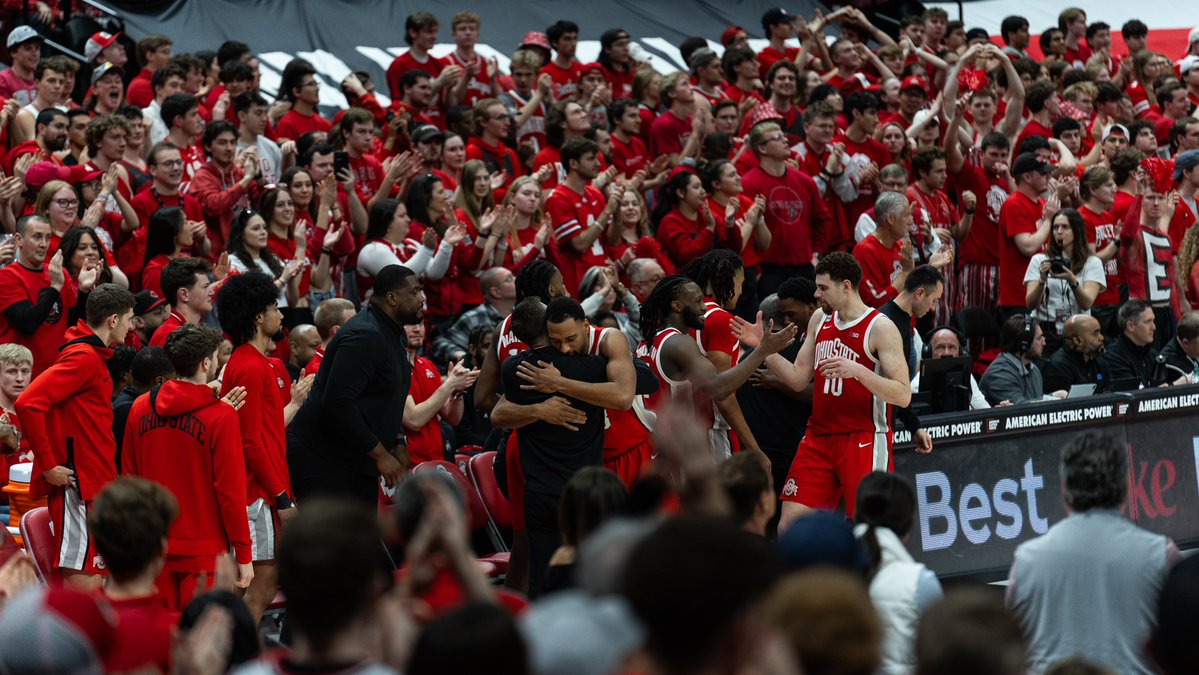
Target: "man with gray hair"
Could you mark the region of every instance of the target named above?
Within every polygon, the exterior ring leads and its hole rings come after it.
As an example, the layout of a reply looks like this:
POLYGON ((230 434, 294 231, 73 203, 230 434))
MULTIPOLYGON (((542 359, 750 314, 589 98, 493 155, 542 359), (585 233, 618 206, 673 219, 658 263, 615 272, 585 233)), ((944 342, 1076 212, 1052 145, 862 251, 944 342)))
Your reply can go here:
MULTIPOLYGON (((862 268, 862 281, 859 287, 862 300, 871 307, 880 307, 896 297, 915 265, 913 247, 908 234, 913 221, 912 206, 904 194, 895 192, 884 192, 876 198, 873 212, 878 227, 854 247, 852 254, 862 268)), ((952 255, 947 247, 938 251, 929 263, 938 270, 948 264, 952 255)))
POLYGON ((1170 378, 1176 380, 1180 377, 1188 377, 1187 382, 1192 383, 1199 381, 1196 377, 1199 373, 1199 311, 1192 311, 1185 314, 1177 326, 1175 338, 1169 341, 1161 350, 1160 355, 1164 360, 1170 378))
MULTIPOLYGON (((883 166, 879 173, 879 193, 894 193, 905 194, 909 182, 907 170, 900 164, 891 163, 883 166)), ((855 222, 854 237, 859 242, 874 232, 877 226, 874 209, 871 208, 861 214, 855 222)))
POLYGON ((1156 673, 1143 648, 1154 624, 1159 594, 1169 570, 1182 558, 1172 539, 1139 528, 1121 513, 1128 499, 1127 450, 1115 440, 1098 432, 1088 432, 1070 442, 1062 452, 1061 473, 1065 505, 1069 515, 1043 535, 1017 547, 1007 589, 1007 605, 1022 623, 1029 645, 1030 673, 1040 673, 1062 659, 1081 654, 1096 664, 1120 673, 1156 673))
POLYGON ((629 262, 626 270, 629 281, 629 289, 633 292, 639 303, 644 303, 647 298, 659 281, 667 276, 663 266, 654 258, 636 258, 629 262))

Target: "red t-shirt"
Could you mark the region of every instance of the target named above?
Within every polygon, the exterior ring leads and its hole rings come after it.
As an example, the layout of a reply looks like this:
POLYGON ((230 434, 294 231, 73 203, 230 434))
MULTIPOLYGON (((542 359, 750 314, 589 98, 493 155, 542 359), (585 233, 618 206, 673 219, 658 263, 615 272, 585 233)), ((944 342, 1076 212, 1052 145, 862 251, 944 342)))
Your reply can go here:
POLYGON ((1019 135, 1016 143, 1014 147, 1018 148, 1025 139, 1031 136, 1040 136, 1048 140, 1053 138, 1052 128, 1044 125, 1034 119, 1030 119, 1019 135))
MULTIPOLYGON (((1086 224, 1086 233, 1088 242, 1098 252, 1117 239, 1116 218, 1110 211, 1095 213, 1084 205, 1078 209, 1086 224)), ((1124 273, 1119 264, 1119 250, 1117 255, 1104 263, 1106 278, 1106 288, 1095 298, 1094 305, 1103 306, 1117 305, 1121 303, 1119 285, 1125 283, 1124 273)))
POLYGON ((0 270, 0 344, 15 343, 27 347, 33 354, 32 377, 36 377, 54 363, 58 357, 60 346, 66 341, 65 334, 71 326, 68 317, 77 302, 77 287, 69 275, 64 272, 65 282, 50 312, 32 335, 25 334, 12 325, 3 313, 14 305, 23 301, 35 306, 42 291, 50 286, 49 274, 45 267, 34 271, 15 261, 0 270))
MULTIPOLYGON (((737 201, 737 209, 735 213, 733 226, 728 234, 731 236, 735 233, 738 239, 741 240, 741 233, 747 211, 753 204, 753 200, 741 193, 732 198, 737 201)), ((741 256, 743 264, 746 268, 757 267, 761 261, 761 253, 751 232, 750 238, 741 242, 741 256)), ((712 197, 708 197, 709 207, 719 226, 719 221, 724 218, 726 207, 721 205, 712 197)))
POLYGON ((799 53, 800 49, 796 47, 792 47, 788 46, 784 47, 785 53, 778 50, 771 46, 767 46, 757 54, 760 67, 759 75, 763 82, 767 81, 767 76, 770 69, 775 63, 781 60, 785 60, 789 62, 794 62, 799 53))
MULTIPOLYGON (((444 443, 438 415, 437 414, 419 429, 407 434, 409 454, 413 465, 423 462, 444 459, 444 443)), ((441 376, 432 361, 420 356, 415 356, 412 368, 411 386, 409 392, 415 404, 420 404, 432 397, 442 383, 441 376)))
POLYGON ((428 73, 431 79, 436 79, 446 65, 444 61, 430 54, 426 54, 426 61, 422 63, 413 56, 410 49, 395 59, 389 66, 386 73, 386 78, 389 88, 391 98, 396 101, 402 98, 399 86, 400 80, 405 73, 412 70, 422 70, 428 73))
POLYGON ((158 672, 169 672, 171 668, 171 645, 180 614, 170 609, 160 596, 129 599, 114 599, 105 597, 117 615, 120 630, 116 631, 105 660, 105 670, 109 672, 130 672, 149 669, 158 672))
POLYGON ((674 113, 667 111, 655 119, 650 130, 650 151, 654 156, 669 154, 681 153, 689 139, 692 131, 690 116, 680 119, 674 113))
POLYGON ((821 249, 832 225, 832 218, 813 178, 788 166, 782 176, 771 176, 759 166, 743 175, 744 196, 754 199, 758 194, 766 197, 766 223, 772 234, 771 247, 760 256, 763 264, 798 266, 811 264, 814 251, 821 249))
MULTIPOLYGON (((852 141, 846 134, 840 134, 838 139, 843 145, 848 158, 845 167, 853 175, 859 174, 868 164, 873 163, 879 170, 891 162, 890 152, 882 143, 868 136, 862 143, 852 141)), ((852 202, 845 204, 846 220, 850 227, 854 227, 860 215, 872 208, 878 192, 873 181, 862 181, 857 186, 858 198, 852 202)))
POLYGON ((765 99, 756 91, 746 91, 741 89, 734 84, 730 84, 723 89, 724 97, 732 100, 739 105, 745 97, 751 97, 760 102, 765 102, 765 99))
POLYGON ((383 182, 384 172, 381 162, 373 154, 365 154, 357 158, 350 156, 349 161, 349 166, 356 176, 355 191, 364 205, 374 196, 383 182))
POLYGON ((1003 205, 1009 197, 1007 180, 988 172, 980 166, 967 162, 956 177, 960 193, 966 190, 972 191, 977 197, 976 211, 972 219, 971 227, 959 250, 960 262, 995 267, 999 266, 999 256, 996 244, 999 238, 999 216, 1003 205))
POLYGON ((631 136, 628 144, 621 141, 616 135, 612 134, 611 139, 613 147, 613 164, 621 174, 628 178, 632 178, 637 171, 646 167, 651 161, 650 154, 646 146, 639 137, 631 136))
MULTIPOLYGON (((523 175, 523 170, 518 157, 514 151, 503 144, 489 145, 480 137, 471 137, 468 141, 466 147, 466 156, 467 160, 476 159, 485 162, 489 172, 503 171, 505 175, 505 182, 500 190, 504 191, 517 178, 523 175)), ((502 199, 502 194, 496 196, 497 202, 502 199)))
POLYGON ((128 83, 125 99, 127 104, 136 106, 142 108, 148 107, 154 98, 152 84, 152 72, 145 67, 128 83))
POLYGON ((546 201, 546 212, 550 218, 555 238, 558 243, 563 265, 562 273, 567 291, 573 295, 577 293, 578 284, 583 275, 590 267, 604 264, 606 259, 601 238, 597 238, 588 250, 580 253, 569 243, 597 220, 606 206, 606 201, 602 193, 594 187, 587 186, 581 195, 564 183, 557 186, 546 201))
POLYGON ((898 289, 894 286, 894 282, 902 272, 900 261, 900 252, 903 245, 903 241, 897 241, 890 249, 886 248, 878 238, 872 234, 867 236, 854 247, 852 254, 862 268, 862 278, 859 295, 868 306, 878 308, 898 295, 898 289))
POLYGON ((445 65, 459 65, 463 70, 463 77, 466 77, 467 66, 472 63, 478 65, 478 72, 467 82, 467 87, 460 104, 473 108, 478 101, 492 97, 491 79, 488 73, 488 63, 480 54, 475 54, 472 62, 463 61, 455 49, 445 59, 445 65))
POLYGON ((1076 68, 1082 69, 1086 67, 1088 59, 1094 54, 1090 47, 1080 40, 1076 48, 1067 47, 1062 60, 1076 68))
POLYGON ((1020 251, 1015 242, 1015 236, 1019 234, 1030 234, 1035 232, 1045 204, 1044 200, 1031 198, 1022 192, 1018 191, 1010 196, 1001 209, 999 225, 1000 229, 999 247, 1000 259, 999 279, 1000 287, 999 305, 1025 307, 1026 288, 1023 281, 1031 256, 1026 256, 1020 251))
POLYGON ((636 74, 635 70, 631 68, 623 72, 618 72, 605 68, 601 65, 604 74, 604 78, 610 90, 613 99, 626 98, 631 98, 634 79, 636 74))
POLYGON ((878 78, 869 75, 861 72, 851 74, 849 77, 841 77, 838 73, 834 73, 826 82, 831 85, 836 87, 844 94, 848 94, 868 89, 869 87, 878 83, 878 78))
POLYGON ((930 228, 930 236, 937 236, 932 230, 937 228, 950 229, 956 219, 956 211, 946 195, 943 191, 938 190, 931 194, 924 192, 914 182, 908 189, 906 194, 912 205, 912 212, 913 220, 911 232, 916 248, 914 252, 918 261, 922 261, 926 244, 925 238, 920 229, 921 225, 928 223, 930 228))
POLYGON ((569 68, 563 69, 552 60, 540 69, 540 73, 548 73, 551 77, 553 83, 551 87, 554 100, 559 101, 574 97, 578 91, 578 84, 583 72, 583 65, 576 60, 572 60, 569 68))
POLYGON ((332 123, 318 114, 304 115, 293 109, 286 113, 275 128, 276 135, 280 142, 284 140, 293 140, 297 141, 306 133, 317 131, 328 133, 332 128, 332 123))

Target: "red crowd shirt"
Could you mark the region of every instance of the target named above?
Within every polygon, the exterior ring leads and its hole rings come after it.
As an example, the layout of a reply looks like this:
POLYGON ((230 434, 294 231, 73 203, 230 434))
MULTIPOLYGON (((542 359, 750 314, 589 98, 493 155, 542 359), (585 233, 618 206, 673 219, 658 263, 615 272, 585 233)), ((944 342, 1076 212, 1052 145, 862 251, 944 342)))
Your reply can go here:
MULTIPOLYGON (((880 169, 891 162, 890 152, 882 143, 869 136, 861 143, 853 141, 846 134, 840 134, 838 141, 842 143, 848 158, 844 169, 851 171, 851 175, 857 175, 868 165, 872 163, 880 169)), ((852 232, 859 217, 868 210, 872 209, 877 195, 877 189, 873 181, 862 181, 857 186, 858 198, 852 202, 845 204, 846 221, 852 232)))
MULTIPOLYGON (((437 414, 419 429, 407 433, 409 454, 413 465, 423 462, 444 459, 444 442, 438 415, 437 414)), ((411 386, 409 393, 415 404, 423 403, 433 396, 442 383, 441 377, 435 365, 429 359, 415 355, 412 369, 411 386)))
POLYGON ((33 354, 32 378, 37 378, 40 373, 50 367, 59 356, 59 348, 64 342, 69 326, 68 316, 77 303, 77 286, 64 269, 64 284, 50 312, 32 335, 27 335, 16 328, 3 313, 18 303, 25 302, 35 306, 41 293, 50 287, 49 273, 44 267, 34 271, 15 261, 0 270, 0 344, 15 343, 27 347, 33 354))
POLYGON ((900 254, 903 244, 902 240, 897 242, 890 248, 885 247, 877 237, 872 234, 867 236, 854 247, 852 254, 862 268, 862 282, 860 296, 867 305, 878 308, 898 295, 898 289, 894 286, 894 282, 902 272, 900 254))
POLYGON ((288 140, 298 141, 305 133, 316 131, 328 133, 332 128, 331 122, 318 114, 304 115, 293 109, 286 113, 275 128, 276 135, 279 141, 288 140))
POLYGON ((468 81, 466 91, 462 99, 459 103, 473 109, 476 103, 481 100, 492 97, 491 80, 487 61, 480 54, 475 54, 472 62, 463 61, 455 49, 444 60, 446 65, 459 65, 463 70, 463 77, 466 77, 466 70, 471 63, 478 65, 478 72, 468 81))
POLYGON ((651 161, 650 154, 646 146, 639 137, 631 136, 627 145, 612 133, 611 138, 613 149, 613 164, 621 174, 628 178, 632 178, 638 170, 645 168, 651 161))
MULTIPOLYGON (((1097 252, 1117 240, 1116 217, 1109 211, 1098 213, 1092 211, 1085 204, 1077 209, 1086 223, 1087 242, 1092 245, 1097 252)), ((1119 263, 1119 250, 1113 259, 1103 262, 1106 276, 1106 287, 1096 298, 1093 304, 1099 306, 1120 305, 1121 301, 1119 285, 1125 283, 1125 277, 1119 263)))
MULTIPOLYGON (((502 144, 489 145, 481 137, 471 137, 468 141, 466 147, 466 160, 476 159, 485 162, 489 172, 503 171, 505 175, 505 182, 502 188, 504 191, 517 178, 523 175, 522 166, 515 151, 502 144)), ((497 203, 503 196, 497 195, 497 203)))
POLYGON ((999 253, 996 245, 999 239, 999 217, 1003 205, 1009 197, 1007 181, 975 164, 965 163, 957 177, 959 192, 970 190, 977 196, 976 211, 972 219, 971 227, 959 250, 959 260, 964 263, 995 267, 999 266, 999 253))
POLYGON ((1052 128, 1046 126, 1034 119, 1030 119, 1019 135, 1015 147, 1017 147, 1027 138, 1031 136, 1040 136, 1048 140, 1053 138, 1052 128))
POLYGON ((772 46, 768 46, 756 54, 760 67, 759 75, 763 82, 767 81, 767 76, 770 69, 776 62, 783 60, 790 62, 794 62, 800 52, 800 48, 787 46, 784 48, 786 52, 781 52, 772 46))
POLYGON ((746 91, 741 89, 735 84, 729 84, 723 91, 724 97, 734 101, 739 105, 745 97, 752 97, 761 103, 765 103, 765 99, 756 91, 746 91))
POLYGON ((1016 245, 1015 236, 1019 234, 1030 234, 1036 231, 1045 203, 1042 199, 1033 200, 1022 192, 1016 191, 1003 205, 1000 215, 1000 237, 998 242, 1000 258, 999 280, 1000 286, 999 305, 1024 307, 1026 294, 1023 281, 1031 256, 1025 256, 1016 245))
MULTIPOLYGON (((117 248, 117 258, 122 270, 135 278, 141 273, 141 287, 162 291, 156 286, 147 286, 146 270, 142 270, 149 222, 154 213, 164 207, 181 206, 186 221, 205 222, 204 210, 195 198, 188 194, 163 195, 158 193, 155 187, 151 186, 135 195, 130 203, 138 217, 138 226, 130 238, 117 248)), ((211 251, 212 257, 218 257, 221 251, 211 251)))
POLYGON ((623 72, 611 70, 600 65, 603 70, 605 80, 611 92, 613 99, 626 98, 631 98, 633 83, 636 74, 635 70, 631 68, 623 72))
POLYGON ((715 231, 709 230, 702 212, 697 214, 695 219, 688 219, 677 207, 663 217, 658 228, 657 238, 662 244, 665 251, 675 265, 680 268, 695 259, 718 247, 727 248, 736 252, 741 251, 741 239, 739 230, 734 228, 730 231, 722 214, 713 213, 715 224, 715 231))
POLYGON ((106 598, 117 616, 120 630, 116 631, 104 663, 106 672, 131 672, 143 670, 150 666, 157 672, 169 672, 171 668, 170 650, 179 619, 179 613, 169 608, 165 600, 158 595, 123 599, 106 598))
POLYGON ((445 61, 426 53, 426 61, 422 62, 415 58, 410 49, 403 54, 393 60, 386 71, 386 79, 389 87, 390 97, 397 102, 402 98, 399 85, 401 77, 407 72, 413 70, 422 70, 428 73, 432 81, 437 78, 446 65, 445 61))
POLYGON ((751 199, 762 194, 766 199, 766 223, 772 234, 771 247, 761 255, 762 264, 798 266, 811 264, 814 251, 823 247, 825 237, 832 225, 832 218, 812 177, 790 167, 779 177, 773 176, 757 166, 743 176, 743 194, 751 199))
POLYGON ((578 60, 572 60, 569 68, 563 68, 552 60, 540 69, 540 73, 550 75, 553 83, 551 88, 554 100, 564 100, 574 97, 578 92, 578 83, 583 73, 583 66, 578 60))
POLYGON ((246 485, 246 506, 250 505, 260 498, 265 499, 268 505, 274 506, 276 496, 283 492, 291 493, 286 456, 284 409, 290 399, 290 379, 281 361, 266 356, 251 344, 243 344, 235 348, 226 366, 222 380, 222 396, 237 386, 245 386, 247 395, 244 404, 238 413, 247 474, 246 485))
MULTIPOLYGON (((761 253, 752 234, 746 239, 742 240, 741 234, 747 212, 754 202, 743 193, 733 196, 737 203, 733 226, 730 229, 730 237, 734 232, 741 243, 740 252, 743 264, 746 268, 755 268, 761 263, 761 253)), ((709 196, 708 201, 709 207, 714 217, 718 221, 724 219, 726 206, 720 205, 713 197, 709 196)))
POLYGON ((203 557, 210 558, 234 548, 238 564, 250 563, 252 558, 251 542, 245 510, 246 470, 237 411, 220 401, 207 386, 178 380, 171 380, 134 401, 129 413, 123 442, 122 473, 152 479, 168 488, 181 506, 179 517, 171 526, 168 538, 168 549, 172 556, 203 557))
POLYGON ((351 156, 349 160, 350 169, 354 172, 356 179, 354 188, 364 206, 376 193, 383 182, 384 174, 382 164, 375 155, 368 153, 356 158, 351 156))
MULTIPOLYGON (((166 320, 159 327, 151 337, 149 346, 155 346, 160 347, 164 346, 167 338, 175 330, 188 323, 183 316, 174 311, 172 311, 166 320)), ((173 299, 167 299, 169 303, 173 299)))
MULTIPOLYGON (((44 477, 44 471, 71 463, 67 453, 68 439, 72 439, 74 448, 73 466, 81 499, 91 501, 104 486, 116 479, 115 442, 112 430, 113 417, 112 400, 113 384, 106 363, 114 354, 84 322, 80 322, 65 334, 67 342, 55 363, 35 378, 14 403, 34 457, 30 496, 36 498, 64 488, 51 486, 44 477)), ((52 518, 61 526, 61 514, 52 514, 52 518)))
POLYGON ((649 145, 650 151, 654 156, 681 153, 690 138, 692 131, 692 124, 690 116, 681 119, 672 112, 668 110, 654 120, 650 129, 650 140, 649 145))
POLYGON ((606 203, 603 193, 588 184, 582 195, 564 183, 557 186, 546 201, 546 212, 550 218, 563 263, 562 273, 567 291, 573 295, 577 293, 578 285, 583 275, 590 267, 604 264, 606 260, 601 237, 596 239, 586 251, 578 253, 570 242, 595 223, 604 210, 606 203))
POLYGON ((126 104, 136 106, 140 108, 148 107, 154 99, 152 84, 152 73, 148 68, 143 68, 138 73, 128 84, 125 99, 126 104))
POLYGON ((920 226, 926 223, 930 226, 930 236, 937 236, 932 230, 938 228, 947 229, 951 228, 956 219, 956 211, 944 191, 938 190, 931 194, 925 192, 914 183, 908 187, 906 194, 912 205, 913 222, 911 232, 917 248, 914 252, 918 260, 923 260, 926 242, 924 237, 920 230, 920 226))

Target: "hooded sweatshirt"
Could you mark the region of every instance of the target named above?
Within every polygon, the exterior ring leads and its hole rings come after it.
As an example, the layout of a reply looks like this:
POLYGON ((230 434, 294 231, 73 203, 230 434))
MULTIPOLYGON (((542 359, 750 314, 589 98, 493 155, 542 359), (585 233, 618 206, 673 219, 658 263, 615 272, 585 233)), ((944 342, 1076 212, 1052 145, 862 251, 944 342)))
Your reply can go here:
POLYGON ((85 322, 81 321, 64 334, 67 340, 54 364, 34 379, 14 404, 34 455, 31 496, 35 498, 48 495, 52 486, 43 477, 44 472, 58 466, 69 466, 74 469, 81 498, 89 502, 100 489, 116 478, 115 453, 116 448, 112 428, 113 414, 111 404, 113 385, 105 362, 114 354, 85 322), (67 438, 73 438, 74 456, 68 459, 67 438))
POLYGON ((169 489, 179 502, 180 515, 170 528, 167 550, 171 556, 217 556, 233 546, 238 563, 251 563, 251 545, 245 508, 246 476, 238 416, 234 408, 220 401, 209 387, 180 380, 171 380, 138 397, 131 407, 125 429, 122 455, 125 474, 140 476, 160 483, 169 489))

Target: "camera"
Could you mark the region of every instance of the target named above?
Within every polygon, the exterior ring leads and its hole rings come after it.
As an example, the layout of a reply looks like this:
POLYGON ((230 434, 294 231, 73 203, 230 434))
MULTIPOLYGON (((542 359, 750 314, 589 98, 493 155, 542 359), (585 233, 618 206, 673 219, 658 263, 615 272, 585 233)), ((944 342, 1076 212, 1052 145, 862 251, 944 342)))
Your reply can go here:
POLYGON ((1069 267, 1069 263, 1064 257, 1056 256, 1050 260, 1051 272, 1057 274, 1064 273, 1069 267))

